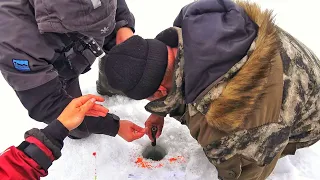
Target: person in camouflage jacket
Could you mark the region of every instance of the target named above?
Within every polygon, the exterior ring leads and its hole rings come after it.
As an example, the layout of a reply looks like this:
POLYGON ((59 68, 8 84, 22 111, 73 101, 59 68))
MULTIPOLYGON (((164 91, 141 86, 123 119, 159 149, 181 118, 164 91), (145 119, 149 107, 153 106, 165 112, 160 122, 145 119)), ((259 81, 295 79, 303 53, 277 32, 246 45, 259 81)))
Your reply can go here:
POLYGON ((142 99, 147 98, 151 101, 145 106, 146 110, 152 113, 146 122, 146 126, 157 125, 160 130, 157 135, 161 134, 165 116, 169 115, 175 118, 190 129, 190 133, 198 142, 202 146, 209 161, 216 166, 219 178, 225 180, 237 179, 246 180, 262 180, 267 178, 273 170, 279 158, 294 153, 298 149, 310 146, 319 140, 320 121, 320 62, 310 49, 275 24, 271 11, 267 10, 261 10, 257 4, 246 2, 234 2, 227 0, 199 0, 184 7, 175 21, 174 26, 161 32, 156 38, 161 44, 156 45, 135 35, 122 44, 111 49, 106 65, 105 75, 111 87, 119 90, 128 97, 135 99, 142 99))

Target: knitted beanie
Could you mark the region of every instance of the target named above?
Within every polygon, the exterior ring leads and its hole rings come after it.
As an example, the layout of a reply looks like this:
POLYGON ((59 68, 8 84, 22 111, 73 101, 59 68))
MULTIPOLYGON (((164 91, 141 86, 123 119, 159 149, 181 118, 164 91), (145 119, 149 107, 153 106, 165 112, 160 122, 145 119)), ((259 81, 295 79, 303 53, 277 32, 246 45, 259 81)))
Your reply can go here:
POLYGON ((127 96, 133 99, 138 100, 147 98, 151 96, 156 92, 160 85, 164 77, 166 71, 168 60, 168 53, 166 45, 160 41, 155 39, 144 39, 139 36, 135 35, 130 38, 122 43, 114 47, 110 50, 107 58, 105 64, 105 73, 108 80, 109 85, 113 88, 122 92, 127 96))

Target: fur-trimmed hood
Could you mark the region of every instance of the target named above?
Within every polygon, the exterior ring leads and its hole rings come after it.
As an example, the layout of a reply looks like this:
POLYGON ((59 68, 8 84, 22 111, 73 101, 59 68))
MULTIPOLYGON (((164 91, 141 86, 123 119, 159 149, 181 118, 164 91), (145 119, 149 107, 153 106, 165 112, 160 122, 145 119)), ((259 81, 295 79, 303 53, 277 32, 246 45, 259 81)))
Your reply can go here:
MULTIPOLYGON (((259 28, 252 41, 246 41, 246 48, 243 55, 239 56, 239 53, 231 57, 232 53, 223 58, 230 57, 234 63, 228 68, 221 63, 215 64, 207 64, 215 61, 212 56, 206 57, 209 61, 190 56, 191 47, 194 47, 195 40, 185 34, 184 28, 183 22, 179 22, 179 18, 184 12, 182 11, 176 20, 175 24, 182 23, 182 36, 180 33, 180 38, 170 38, 175 39, 183 40, 183 46, 180 46, 180 53, 177 58, 176 63, 183 59, 184 63, 183 73, 180 72, 181 66, 176 65, 175 70, 176 74, 173 79, 173 88, 167 97, 151 102, 146 107, 147 111, 161 115, 172 114, 172 113, 182 115, 184 112, 177 113, 177 109, 185 109, 177 107, 186 105, 194 107, 197 111, 188 110, 191 116, 195 113, 200 112, 205 115, 209 125, 226 132, 234 130, 240 127, 246 118, 257 106, 260 98, 263 96, 269 73, 273 57, 278 52, 279 42, 272 16, 270 11, 262 11, 257 4, 253 4, 245 2, 236 2, 241 6, 237 6, 229 1, 223 1, 225 9, 231 8, 242 18, 246 19, 250 17, 248 22, 253 21, 259 28), (186 99, 187 92, 186 87, 187 78, 193 74, 189 72, 202 67, 206 67, 201 74, 208 75, 216 70, 221 72, 222 67, 226 71, 209 84, 207 84, 194 101, 190 103, 186 99), (186 69, 188 59, 197 63, 193 65, 193 69, 186 69), (177 87, 176 84, 184 84, 184 87, 177 87), (183 92, 177 95, 176 90, 183 92), (198 63, 208 63, 204 65, 198 63)), ((216 46, 212 44, 204 47, 214 53, 216 46)), ((231 62, 227 59, 222 60, 227 64, 231 62)), ((193 8, 186 5, 184 9, 189 8, 193 8)), ((245 37, 253 35, 248 33, 245 37)), ((206 77, 208 81, 211 77, 206 77)), ((203 82, 201 78, 197 80, 203 82)), ((196 86, 194 89, 200 88, 196 86)), ((216 10, 212 9, 213 13, 216 10)))
MULTIPOLYGON (((301 42, 274 24, 271 11, 262 11, 257 4, 245 2, 236 2, 243 8, 253 21, 259 25, 259 31, 255 43, 255 49, 252 53, 248 53, 248 60, 232 78, 213 87, 205 95, 201 97, 202 101, 210 99, 210 103, 189 105, 189 110, 195 108, 203 114, 202 119, 195 115, 189 119, 189 128, 191 133, 204 148, 205 153, 212 163, 216 165, 227 161, 232 162, 239 157, 255 162, 259 166, 264 166, 273 162, 281 155, 294 154, 297 149, 309 146, 319 141, 320 126, 319 121, 320 113, 320 93, 319 89, 320 81, 320 61, 310 49, 301 42), (212 127, 206 127, 208 123, 212 127), (231 160, 234 156, 238 157, 231 160)), ((233 170, 241 169, 242 161, 237 164, 232 164, 233 170)), ((232 166, 221 165, 218 169, 232 166)), ((246 179, 244 176, 239 179, 246 179)), ((254 167, 251 171, 256 171, 254 167)))
MULTIPOLYGON (((207 86, 193 102, 183 103, 185 92, 182 85, 190 72, 185 66, 188 60, 187 47, 198 47, 190 43, 190 39, 183 35, 191 32, 182 28, 183 41, 181 41, 181 33, 174 39, 179 39, 179 52, 175 64, 174 84, 168 96, 163 99, 149 103, 146 108, 149 112, 156 113, 170 114, 182 122, 186 122, 191 134, 203 148, 209 160, 217 167, 219 174, 223 178, 223 172, 234 172, 236 177, 241 176, 242 158, 256 164, 246 171, 250 172, 251 168, 254 172, 260 166, 264 166, 271 163, 284 149, 288 143, 295 145, 294 149, 308 146, 318 141, 320 125, 318 121, 320 109, 319 96, 320 73, 319 61, 308 48, 280 28, 275 26, 271 10, 262 11, 256 3, 242 2, 237 2, 239 11, 244 11, 259 27, 258 32, 247 48, 245 54, 238 59, 235 64, 231 67, 218 79, 207 86), (218 165, 229 160, 227 164, 218 165)), ((227 0, 217 0, 216 3, 231 2, 227 0)), ((210 34, 203 34, 204 39, 212 35, 210 34)), ((216 46, 211 46, 211 51, 215 51, 216 46)), ((207 66, 210 70, 217 67, 207 66)), ((209 78, 207 71, 202 72, 209 78)), ((208 17, 207 24, 212 21, 208 17)), ((209 57, 208 61, 215 61, 209 57)), ((196 63, 194 69, 199 68, 196 63)), ((194 11, 198 15, 200 11, 194 11)), ((202 62, 200 58, 195 60, 202 62)))
POLYGON ((194 104, 198 110, 206 115, 207 122, 212 126, 224 132, 229 132, 237 129, 241 127, 246 119, 259 105, 259 100, 263 97, 270 72, 272 61, 277 53, 279 53, 280 43, 276 27, 273 19, 272 12, 268 10, 262 11, 258 5, 254 3, 244 2, 237 1, 237 4, 242 7, 252 20, 260 27, 255 42, 255 49, 249 56, 247 61, 235 75, 225 83, 225 87, 221 90, 219 83, 209 90, 209 92, 214 92, 219 86, 220 90, 220 93, 218 97, 215 93, 216 98, 211 98, 209 102, 201 104, 201 100, 194 104), (207 106, 207 112, 202 106, 207 106))

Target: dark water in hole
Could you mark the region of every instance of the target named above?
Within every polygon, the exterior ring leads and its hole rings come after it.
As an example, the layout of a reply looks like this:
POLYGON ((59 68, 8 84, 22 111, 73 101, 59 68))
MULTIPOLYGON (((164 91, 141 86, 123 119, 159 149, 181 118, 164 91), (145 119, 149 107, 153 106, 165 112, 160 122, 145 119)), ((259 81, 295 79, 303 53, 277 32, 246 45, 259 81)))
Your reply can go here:
POLYGON ((149 145, 149 147, 148 145, 144 151, 143 150, 142 156, 147 159, 150 159, 155 161, 159 161, 163 159, 167 154, 167 151, 165 149, 158 145, 154 146, 149 145))

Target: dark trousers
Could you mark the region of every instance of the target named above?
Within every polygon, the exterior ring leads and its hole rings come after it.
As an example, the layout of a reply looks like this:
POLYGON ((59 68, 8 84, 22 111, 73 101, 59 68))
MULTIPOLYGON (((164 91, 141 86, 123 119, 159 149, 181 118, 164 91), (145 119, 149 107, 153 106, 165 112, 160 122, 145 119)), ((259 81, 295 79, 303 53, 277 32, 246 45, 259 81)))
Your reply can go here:
MULTIPOLYGON (((64 88, 69 95, 75 98, 82 96, 82 92, 81 91, 79 81, 79 77, 72 79, 63 82, 64 86, 64 88)), ((82 131, 76 128, 77 129, 73 129, 75 130, 70 131, 69 136, 70 134, 71 138, 79 139, 88 137, 92 133, 90 133, 87 131, 82 131)))

